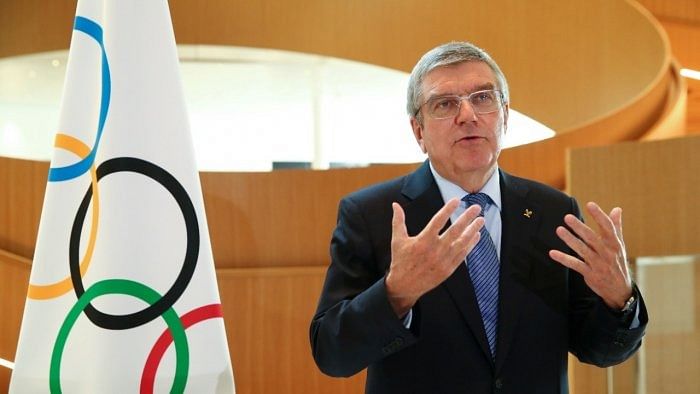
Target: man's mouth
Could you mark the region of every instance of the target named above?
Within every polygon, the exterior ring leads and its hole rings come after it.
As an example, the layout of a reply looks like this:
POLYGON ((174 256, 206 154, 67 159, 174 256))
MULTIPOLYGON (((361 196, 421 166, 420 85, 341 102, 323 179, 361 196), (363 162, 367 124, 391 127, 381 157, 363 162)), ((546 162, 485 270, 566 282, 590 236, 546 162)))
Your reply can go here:
POLYGON ((458 143, 462 141, 470 142, 478 140, 483 138, 484 137, 476 136, 465 136, 467 137, 463 137, 457 140, 455 143, 458 143))

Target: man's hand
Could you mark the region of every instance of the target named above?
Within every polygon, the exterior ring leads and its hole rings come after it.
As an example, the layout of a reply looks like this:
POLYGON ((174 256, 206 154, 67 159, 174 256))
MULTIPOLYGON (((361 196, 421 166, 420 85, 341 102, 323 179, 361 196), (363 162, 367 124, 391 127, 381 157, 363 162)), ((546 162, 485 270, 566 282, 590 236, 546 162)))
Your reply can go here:
POLYGON ((392 204, 393 210, 391 252, 392 259, 389 272, 386 278, 386 286, 389 300, 398 317, 403 317, 422 295, 433 289, 449 277, 464 260, 480 238, 480 230, 484 223, 483 217, 477 217, 481 209, 477 204, 470 207, 441 235, 440 231, 461 201, 455 198, 447 202, 433 217, 425 228, 417 236, 409 237, 406 226, 404 211, 397 202, 392 204))
POLYGON ((564 221, 573 231, 576 235, 563 226, 559 226, 556 230, 557 234, 580 258, 552 249, 549 254, 551 258, 565 266, 581 274, 589 287, 604 300, 608 307, 618 310, 623 308, 626 301, 632 294, 632 286, 622 232, 622 210, 618 207, 612 209, 608 217, 596 203, 590 202, 585 207, 598 226, 599 233, 595 232, 573 215, 566 215, 564 221))

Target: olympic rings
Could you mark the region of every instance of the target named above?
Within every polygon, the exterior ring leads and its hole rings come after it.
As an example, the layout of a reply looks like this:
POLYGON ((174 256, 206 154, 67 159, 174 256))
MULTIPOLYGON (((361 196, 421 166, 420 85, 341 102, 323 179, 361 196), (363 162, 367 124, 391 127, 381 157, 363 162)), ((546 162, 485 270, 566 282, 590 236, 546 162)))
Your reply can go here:
POLYGON ((173 341, 175 346, 176 368, 171 389, 172 393, 183 393, 188 379, 189 363, 189 346, 185 330, 192 325, 208 319, 222 317, 221 305, 217 303, 195 308, 180 318, 173 307, 186 290, 193 277, 198 262, 200 246, 200 231, 197 213, 187 191, 177 179, 162 167, 140 158, 126 157, 113 158, 103 162, 95 170, 95 160, 108 114, 111 97, 111 78, 109 64, 103 40, 103 29, 98 23, 82 16, 76 16, 74 30, 84 33, 96 41, 101 51, 101 79, 102 87, 97 132, 92 149, 77 138, 67 134, 57 133, 55 147, 69 151, 81 158, 78 162, 62 167, 49 167, 48 182, 60 182, 75 179, 89 171, 91 176, 91 182, 77 210, 70 233, 68 257, 70 276, 57 282, 44 285, 29 284, 28 299, 46 300, 59 297, 73 289, 78 300, 69 310, 58 332, 51 355, 49 375, 49 388, 52 393, 61 393, 61 364, 68 337, 78 318, 84 312, 90 321, 98 327, 111 330, 124 330, 147 324, 160 316, 164 319, 168 327, 156 341, 147 359, 142 374, 141 393, 152 393, 157 369, 166 350, 173 341), (118 172, 132 172, 151 178, 165 188, 175 200, 183 216, 186 234, 186 248, 182 266, 172 286, 162 295, 146 285, 127 279, 109 279, 96 282, 85 290, 82 278, 92 261, 100 213, 98 183, 103 177, 118 172), (114 294, 134 296, 148 304, 143 310, 124 315, 107 314, 96 309, 91 302, 99 296, 114 294), (92 207, 91 227, 83 261, 80 263, 80 246, 84 223, 91 203, 92 207))
POLYGON ((74 30, 80 31, 86 34, 95 40, 100 47, 101 53, 101 79, 102 85, 99 120, 95 142, 94 146, 87 156, 78 162, 68 166, 62 167, 52 167, 49 169, 48 182, 58 182, 73 179, 88 171, 93 165, 99 145, 106 120, 111 96, 111 81, 110 70, 103 39, 103 30, 101 26, 92 20, 80 16, 76 16, 75 21, 74 30))
MULTIPOLYGON (((161 360, 170 345, 173 341, 173 337, 170 330, 165 330, 157 340, 147 358, 142 375, 140 389, 140 394, 152 394, 153 390, 156 373, 161 360)), ((186 330, 193 325, 206 320, 214 318, 223 318, 223 313, 220 304, 210 304, 195 309, 183 315, 180 320, 186 330)))
MULTIPOLYGON (((79 298, 77 303, 71 308, 60 329, 52 352, 49 377, 50 389, 51 393, 61 393, 60 376, 60 369, 63 352, 70 332, 77 319, 92 300, 102 295, 115 294, 132 295, 152 305, 162 299, 157 292, 142 284, 133 281, 121 279, 112 279, 98 282, 94 284, 79 298)), ((189 348, 183 324, 173 309, 169 307, 162 315, 175 342, 176 356, 176 370, 171 393, 180 393, 184 392, 189 370, 189 348)))
MULTIPOLYGON (((90 234, 86 251, 83 260, 80 264, 80 272, 81 276, 85 275, 90 264, 93 255, 99 221, 99 197, 97 185, 97 178, 94 166, 90 166, 91 184, 94 191, 92 201, 92 216, 90 234)), ((73 287, 71 279, 69 276, 61 280, 50 284, 41 285, 29 283, 27 298, 36 299, 43 300, 58 297, 70 291, 73 287)), ((88 146, 78 139, 67 134, 57 133, 54 145, 58 148, 62 148, 71 152, 82 158, 88 155, 90 150, 88 146)))
MULTIPOLYGON (((85 312, 88 318, 97 326, 108 329, 128 329, 145 324, 155 319, 172 306, 186 289, 194 273, 198 259, 200 236, 196 212, 187 192, 181 184, 170 174, 160 167, 150 162, 136 158, 122 157, 108 160, 99 165, 97 169, 97 178, 98 182, 105 176, 113 173, 125 171, 134 172, 147 176, 161 184, 172 194, 181 210, 185 222, 187 239, 186 251, 183 265, 179 274, 172 286, 162 297, 151 305, 140 311, 124 315, 112 315, 99 311, 90 304, 85 307, 85 312)), ((86 192, 75 218, 70 238, 69 253, 69 260, 71 276, 76 295, 79 299, 84 292, 79 262, 80 236, 87 209, 92 195, 92 185, 86 192)))

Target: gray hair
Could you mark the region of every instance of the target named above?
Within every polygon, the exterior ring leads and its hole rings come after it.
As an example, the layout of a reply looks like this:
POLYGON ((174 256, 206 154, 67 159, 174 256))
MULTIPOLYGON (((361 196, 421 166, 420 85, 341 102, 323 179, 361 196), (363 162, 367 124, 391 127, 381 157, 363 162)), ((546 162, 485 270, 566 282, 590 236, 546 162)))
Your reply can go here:
POLYGON ((423 96, 422 87, 423 80, 427 74, 436 68, 448 66, 465 62, 473 61, 486 63, 493 71, 497 79, 498 89, 502 91, 505 104, 509 102, 509 92, 506 78, 494 60, 482 49, 468 42, 451 42, 436 47, 424 54, 412 70, 407 91, 407 112, 411 117, 415 117, 420 120, 418 112, 422 103, 423 96))

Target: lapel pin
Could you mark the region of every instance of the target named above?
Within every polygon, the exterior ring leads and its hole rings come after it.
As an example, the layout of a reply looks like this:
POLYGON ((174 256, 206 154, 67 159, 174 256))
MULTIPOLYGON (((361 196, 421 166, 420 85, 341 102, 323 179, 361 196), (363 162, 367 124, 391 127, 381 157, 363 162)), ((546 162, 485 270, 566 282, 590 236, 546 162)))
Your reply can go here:
POLYGON ((528 209, 525 209, 524 213, 523 214, 525 217, 530 218, 531 218, 531 217, 533 213, 534 212, 528 209))

